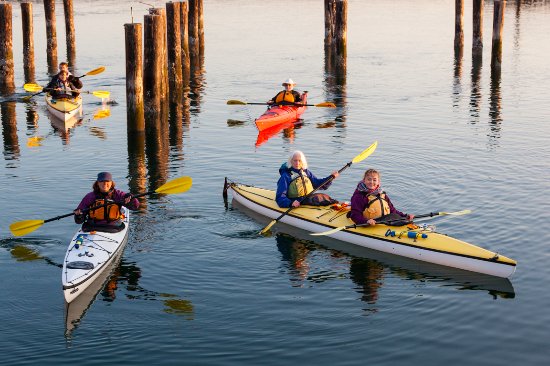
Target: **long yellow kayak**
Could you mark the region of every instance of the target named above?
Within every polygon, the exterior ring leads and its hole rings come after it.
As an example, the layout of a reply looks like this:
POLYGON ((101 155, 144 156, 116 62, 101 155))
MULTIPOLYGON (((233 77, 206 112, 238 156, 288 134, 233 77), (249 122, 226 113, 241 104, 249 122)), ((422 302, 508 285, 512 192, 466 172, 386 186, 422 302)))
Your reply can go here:
POLYGON ((57 98, 53 97, 47 93, 45 98, 48 110, 52 115, 61 121, 66 122, 78 115, 82 108, 82 98, 79 96, 75 98, 57 98))
MULTIPOLYGON (((389 226, 380 224, 378 225, 353 228, 349 228, 329 234, 328 236, 339 240, 360 246, 413 259, 485 274, 505 278, 511 277, 516 268, 516 261, 500 254, 437 232, 429 226, 389 226)), ((348 225, 353 223, 342 210, 335 210, 329 206, 323 207, 301 206, 290 211, 280 222, 314 233, 325 231, 348 225)), ((255 187, 237 183, 230 183, 225 187, 232 195, 234 200, 255 212, 272 219, 275 219, 288 209, 279 207, 275 201, 275 191, 255 187)))

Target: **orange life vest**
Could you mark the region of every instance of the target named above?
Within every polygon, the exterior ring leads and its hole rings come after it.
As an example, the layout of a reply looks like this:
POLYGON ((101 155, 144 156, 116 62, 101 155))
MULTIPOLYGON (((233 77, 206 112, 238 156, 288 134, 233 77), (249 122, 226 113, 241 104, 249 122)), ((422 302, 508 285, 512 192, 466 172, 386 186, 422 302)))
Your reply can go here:
POLYGON ((387 202, 385 193, 383 192, 377 195, 368 195, 368 202, 367 206, 363 212, 363 216, 367 219, 377 219, 390 213, 390 208, 388 202, 387 202))
POLYGON ((95 221, 114 221, 118 220, 122 218, 122 214, 118 205, 111 200, 105 199, 96 199, 94 203, 90 206, 89 217, 95 221), (93 208, 104 205, 106 206, 95 209, 93 208))
POLYGON ((278 93, 275 98, 275 103, 279 103, 286 102, 293 103, 295 102, 295 98, 293 92, 291 91, 282 91, 278 93))

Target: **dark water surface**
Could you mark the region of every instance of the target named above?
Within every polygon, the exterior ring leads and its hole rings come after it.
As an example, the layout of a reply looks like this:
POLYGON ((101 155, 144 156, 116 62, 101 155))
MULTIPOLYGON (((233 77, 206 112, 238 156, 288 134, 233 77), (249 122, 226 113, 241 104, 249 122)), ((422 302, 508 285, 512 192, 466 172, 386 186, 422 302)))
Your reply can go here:
MULTIPOLYGON (((506 2, 502 74, 496 75, 490 71, 492 1, 485 2, 483 63, 471 62, 471 2, 466 1, 464 58, 456 62, 453 53, 454 1, 349 1, 347 78, 325 73, 323 45, 323 1, 280 1, 274 6, 263 1, 204 1, 206 49, 203 73, 193 79, 184 111, 165 132, 127 144, 125 97, 124 23, 131 21, 130 9, 140 23, 148 5, 126 1, 75 1, 77 45, 76 75, 105 64, 106 72, 83 79, 87 90, 110 90, 117 105, 105 106, 88 94, 84 99, 84 120, 66 131, 51 123, 42 98, 32 103, 2 103, 2 162, 0 166, 0 323, 0 359, 2 364, 270 364, 359 365, 440 364, 547 364, 550 323, 548 224, 550 177, 549 111, 550 89, 550 1, 506 2), (256 235, 265 224, 230 202, 227 210, 221 196, 224 177, 274 189, 279 167, 293 149, 304 150, 312 170, 321 176, 341 167, 377 139, 380 146, 372 156, 345 172, 332 186, 330 194, 347 201, 366 167, 380 168, 384 187, 399 208, 416 213, 473 209, 473 214, 431 220, 440 231, 518 260, 518 269, 510 281, 469 273, 351 247, 278 225, 270 238, 256 235), (129 242, 113 273, 71 308, 66 320, 60 269, 67 244, 77 228, 70 218, 49 223, 27 236, 13 239, 7 227, 16 220, 44 219, 70 212, 90 188, 97 171, 111 170, 119 188, 140 192, 182 175, 193 176, 194 187, 185 194, 146 198, 139 212, 133 214, 129 242), (308 108, 299 127, 281 131, 270 137, 258 136, 251 120, 262 113, 263 106, 227 106, 226 100, 264 101, 271 97, 285 78, 292 77, 300 90, 309 90, 311 103, 336 100, 339 109, 308 108), (93 115, 108 107, 111 115, 94 120, 93 115)), ((36 81, 47 83, 42 3, 35 3, 36 81)), ((17 93, 24 95, 19 5, 14 3, 14 46, 17 93)), ((65 53, 62 5, 58 3, 58 36, 60 60, 65 53)))

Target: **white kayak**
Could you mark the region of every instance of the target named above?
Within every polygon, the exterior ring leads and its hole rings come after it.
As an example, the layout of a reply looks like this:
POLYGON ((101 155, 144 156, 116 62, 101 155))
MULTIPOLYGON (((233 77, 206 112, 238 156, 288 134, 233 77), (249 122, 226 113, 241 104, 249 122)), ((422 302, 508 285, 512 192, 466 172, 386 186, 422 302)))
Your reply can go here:
POLYGON ((53 97, 49 94, 46 94, 45 98, 48 110, 53 116, 63 122, 67 122, 73 118, 82 115, 82 98, 79 96, 75 98, 57 98, 53 97))
POLYGON ((68 247, 63 265, 62 276, 62 281, 64 296, 67 303, 71 302, 96 280, 112 261, 116 259, 122 251, 128 240, 129 218, 129 210, 125 207, 120 208, 125 216, 122 220, 123 228, 117 232, 106 232, 96 228, 96 231, 83 231, 82 226, 77 232, 72 239, 68 247))

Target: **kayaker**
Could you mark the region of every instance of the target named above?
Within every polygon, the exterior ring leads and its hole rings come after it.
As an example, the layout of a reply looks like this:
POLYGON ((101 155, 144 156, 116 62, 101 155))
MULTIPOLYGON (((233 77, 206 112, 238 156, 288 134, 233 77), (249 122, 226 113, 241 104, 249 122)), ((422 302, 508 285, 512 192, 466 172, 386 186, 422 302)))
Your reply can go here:
POLYGON ((394 207, 388 195, 384 192, 380 186, 380 173, 374 169, 368 169, 364 174, 363 180, 359 182, 355 191, 351 199, 351 205, 350 218, 356 224, 362 224, 375 225, 379 221, 386 219, 396 220, 405 219, 408 221, 412 221, 415 215, 403 213, 394 207))
POLYGON ((68 73, 68 80, 78 89, 80 89, 84 86, 79 78, 74 76, 69 70, 69 66, 67 62, 61 62, 59 65, 59 70, 60 72, 64 70, 68 73))
POLYGON ((285 89, 285 90, 278 92, 272 99, 267 102, 270 105, 295 105, 298 103, 302 102, 302 95, 297 91, 293 89, 296 84, 291 78, 289 78, 281 84, 285 89))
MULTIPOLYGON (((338 171, 332 172, 331 176, 321 179, 317 178, 312 172, 307 169, 308 165, 304 154, 300 151, 295 151, 289 157, 288 161, 282 164, 279 170, 280 176, 277 184, 276 201, 279 207, 298 207, 302 204, 321 206, 329 205, 338 202, 324 193, 316 193, 310 196, 304 201, 302 198, 318 187, 332 176, 336 179, 339 175, 338 171)), ((319 189, 327 189, 333 182, 328 182, 319 189)))
POLYGON ((115 227, 120 225, 121 214, 119 204, 133 210, 139 208, 139 201, 131 195, 115 188, 115 183, 110 172, 102 172, 98 174, 97 179, 93 185, 93 191, 87 194, 82 200, 78 206, 74 211, 74 218, 76 223, 87 225, 91 227, 96 226, 110 226, 115 227), (93 207, 103 205, 110 202, 113 203, 96 210, 88 210, 93 207))
POLYGON ((62 70, 55 76, 52 79, 44 89, 49 92, 50 95, 57 98, 76 98, 80 94, 77 87, 72 83, 68 79, 68 71, 62 70))

